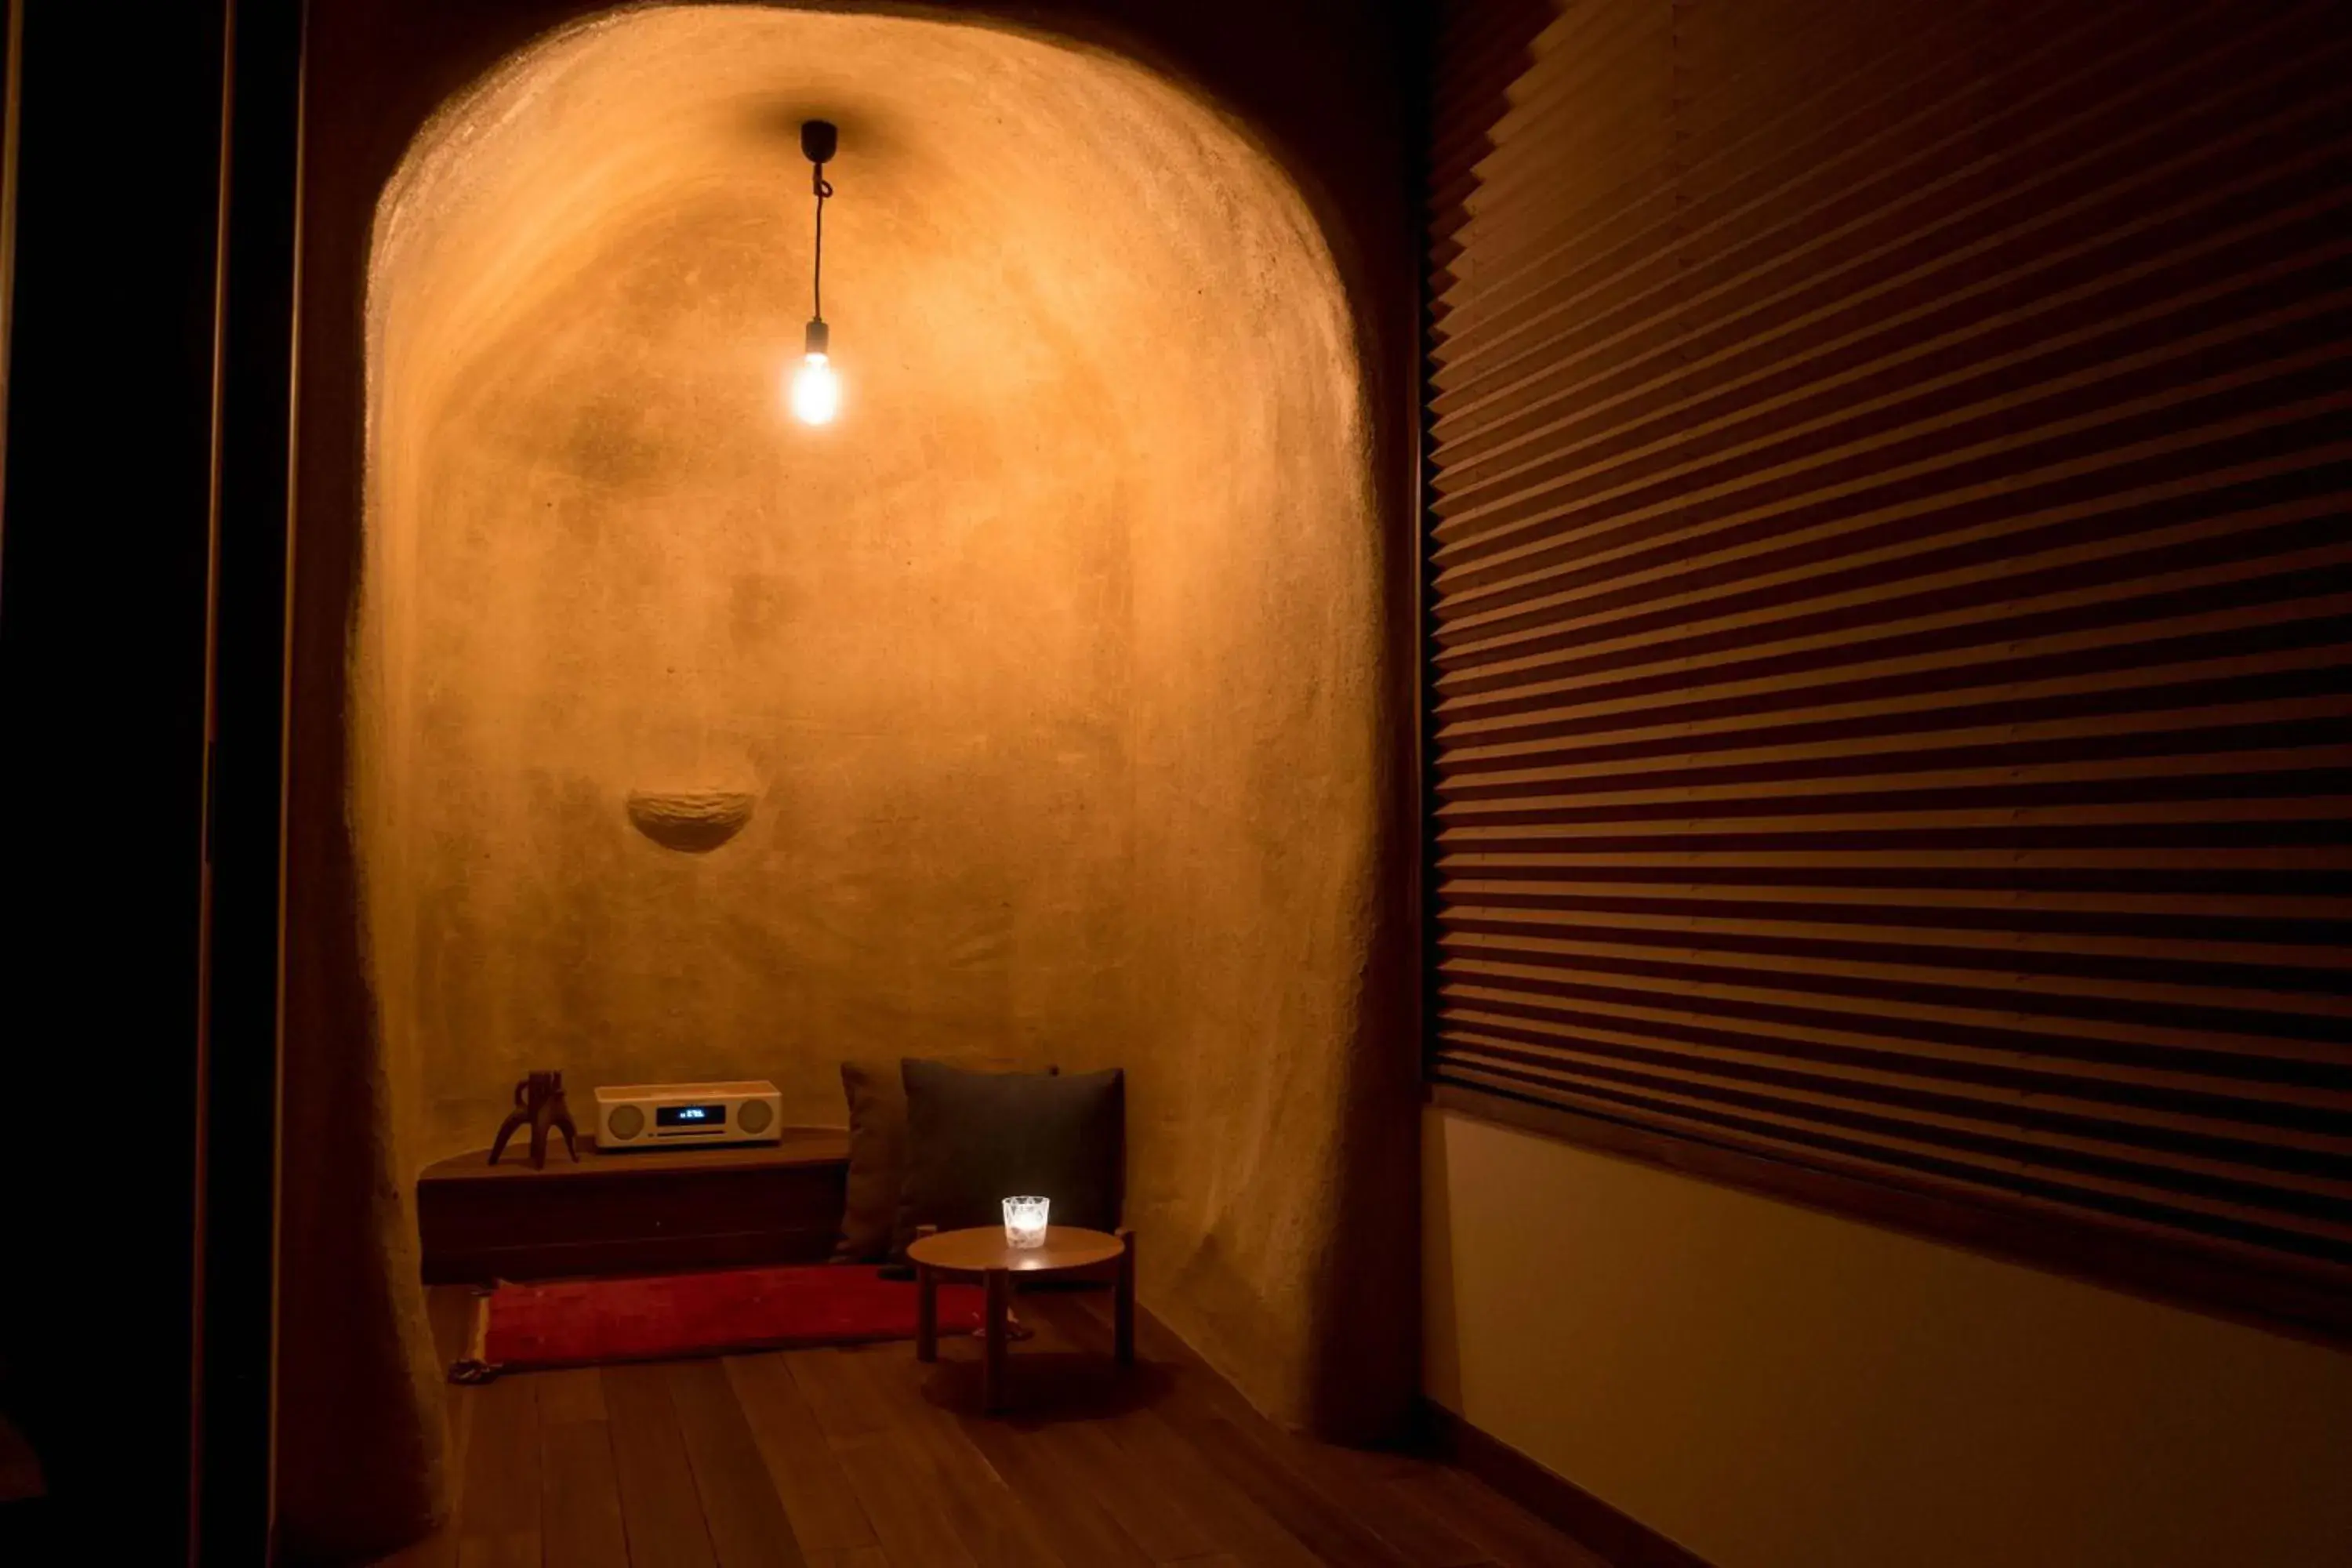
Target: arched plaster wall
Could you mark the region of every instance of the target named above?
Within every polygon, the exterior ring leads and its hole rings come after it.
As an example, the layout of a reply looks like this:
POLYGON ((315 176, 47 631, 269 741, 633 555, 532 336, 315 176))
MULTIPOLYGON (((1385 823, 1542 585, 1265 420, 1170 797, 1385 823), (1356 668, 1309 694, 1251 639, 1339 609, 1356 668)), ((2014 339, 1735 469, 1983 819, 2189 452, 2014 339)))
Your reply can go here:
POLYGON ((383 195, 370 257, 364 554, 350 674, 351 816, 396 1201, 421 1163, 482 1142, 522 1070, 560 1065, 573 1082, 748 1074, 774 1078, 794 1119, 838 1121, 837 1060, 848 1054, 1009 1057, 1130 1070, 1130 1217, 1146 1232, 1145 1300, 1272 1410, 1312 1414, 1318 1342, 1335 1342, 1348 1158, 1382 889, 1381 582, 1370 441, 1349 301, 1317 224, 1278 165, 1211 109, 1135 64, 1038 38, 940 22, 730 6, 633 11, 570 29, 518 58, 428 125, 383 195), (844 126, 827 227, 827 309, 849 395, 839 424, 812 432, 783 416, 777 389, 806 314, 808 202, 794 127, 813 112, 844 126), (749 826, 707 856, 661 849, 628 825, 632 790, 742 789, 757 798, 749 826))

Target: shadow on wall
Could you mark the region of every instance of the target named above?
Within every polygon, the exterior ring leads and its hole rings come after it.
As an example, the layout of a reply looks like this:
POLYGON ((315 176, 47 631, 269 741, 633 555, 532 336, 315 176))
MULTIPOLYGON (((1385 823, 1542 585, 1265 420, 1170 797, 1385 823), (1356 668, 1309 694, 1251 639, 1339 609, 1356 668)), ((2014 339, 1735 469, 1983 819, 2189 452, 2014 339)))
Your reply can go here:
MULTIPOLYGON (((1155 1310, 1277 1415, 1315 1415, 1333 1330, 1360 1075, 1385 872, 1381 560, 1366 403, 1349 301, 1318 227, 1282 169, 1217 114, 1135 64, 1026 36, 938 22, 731 6, 624 12, 555 34, 448 104, 418 137, 381 199, 367 270, 367 433, 361 597, 345 702, 373 1059, 336 1067, 376 1087, 383 1258, 429 1479, 433 1408, 406 1194, 421 1163, 485 1144, 519 1076, 559 1067, 576 1083, 763 1076, 780 1086, 787 1121, 839 1122, 842 1058, 911 1054, 1129 1069, 1130 1220, 1150 1237, 1142 1293, 1155 1310), (825 310, 845 392, 840 419, 815 429, 787 417, 782 387, 809 311, 810 206, 796 125, 815 113, 843 128, 827 218, 825 310)), ((331 1450, 289 1442, 288 1537, 339 1545, 397 1531, 338 1489, 331 1450)))

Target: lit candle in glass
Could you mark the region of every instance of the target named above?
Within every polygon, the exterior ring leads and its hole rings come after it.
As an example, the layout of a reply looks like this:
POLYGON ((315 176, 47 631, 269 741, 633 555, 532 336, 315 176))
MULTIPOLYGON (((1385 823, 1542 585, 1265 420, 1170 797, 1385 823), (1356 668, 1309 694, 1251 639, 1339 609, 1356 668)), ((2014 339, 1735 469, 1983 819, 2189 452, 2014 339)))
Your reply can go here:
POLYGON ((1007 1244, 1017 1249, 1039 1248, 1045 1244, 1048 1221, 1049 1198, 1042 1196, 1018 1196, 1003 1198, 1003 1208, 1007 1244))

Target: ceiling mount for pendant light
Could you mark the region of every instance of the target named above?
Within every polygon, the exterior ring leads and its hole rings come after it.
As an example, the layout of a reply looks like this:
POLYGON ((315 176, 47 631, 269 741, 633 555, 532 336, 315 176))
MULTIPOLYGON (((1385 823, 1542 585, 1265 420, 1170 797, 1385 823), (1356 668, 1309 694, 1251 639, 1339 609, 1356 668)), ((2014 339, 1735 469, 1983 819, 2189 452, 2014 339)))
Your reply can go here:
POLYGON ((813 166, 813 191, 816 201, 813 278, 813 315, 806 327, 803 361, 793 375, 789 398, 794 416, 811 426, 831 423, 838 410, 840 393, 838 378, 829 361, 829 329, 822 314, 823 226, 824 202, 835 193, 823 170, 837 151, 838 132, 834 122, 811 119, 801 126, 801 145, 813 166))

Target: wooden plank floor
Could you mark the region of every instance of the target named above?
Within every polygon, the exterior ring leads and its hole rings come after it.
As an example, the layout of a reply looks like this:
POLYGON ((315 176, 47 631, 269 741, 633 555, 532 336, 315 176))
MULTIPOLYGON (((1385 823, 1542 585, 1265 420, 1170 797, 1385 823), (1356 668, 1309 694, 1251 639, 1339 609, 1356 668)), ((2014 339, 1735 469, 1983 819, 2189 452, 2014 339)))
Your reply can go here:
MULTIPOLYGON (((966 1338, 945 1342, 940 1364, 921 1366, 905 1343, 512 1375, 482 1386, 447 1388, 458 1494, 452 1521, 438 1535, 385 1561, 401 1568, 1606 1568, 1607 1564, 1464 1473, 1430 1460, 1337 1448, 1278 1429, 1146 1313, 1139 1315, 1139 1365, 1123 1375, 1110 1364, 1107 1294, 1049 1292, 1021 1297, 1017 1310, 1037 1336, 1014 1347, 1014 1413, 999 1420, 979 1415, 978 1345, 966 1338)), ((444 1358, 457 1354, 472 1300, 463 1286, 430 1293, 444 1358)))

